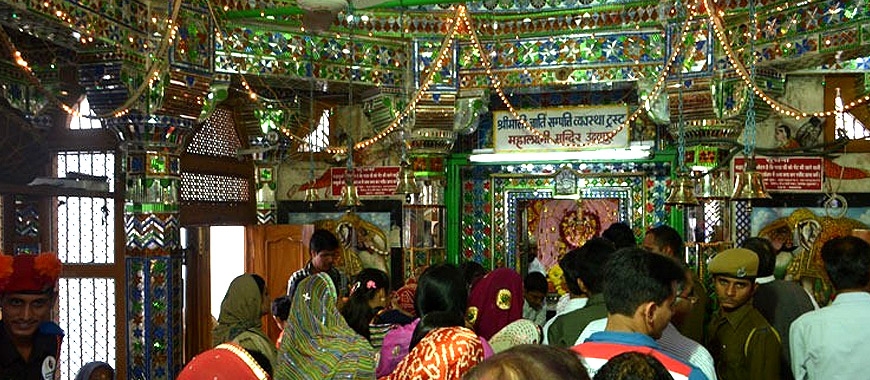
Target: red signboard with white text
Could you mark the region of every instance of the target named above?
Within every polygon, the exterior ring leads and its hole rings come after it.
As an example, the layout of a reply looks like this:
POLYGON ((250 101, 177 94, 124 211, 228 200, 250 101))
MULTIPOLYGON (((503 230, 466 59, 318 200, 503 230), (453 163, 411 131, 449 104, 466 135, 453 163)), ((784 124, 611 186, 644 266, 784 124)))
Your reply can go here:
MULTIPOLYGON (((397 187, 398 175, 400 167, 396 166, 387 166, 385 167, 357 167, 353 168, 354 176, 353 174, 354 183, 359 196, 373 196, 392 195, 397 187)), ((346 168, 331 168, 331 175, 332 183, 331 185, 332 195, 337 197, 341 195, 342 190, 345 186, 345 178, 346 168)))
MULTIPOLYGON (((819 157, 766 157, 756 156, 757 170, 762 175, 765 188, 771 192, 821 192, 823 184, 823 158, 819 157)), ((743 173, 746 159, 742 157, 735 157, 733 167, 733 174, 743 173)))

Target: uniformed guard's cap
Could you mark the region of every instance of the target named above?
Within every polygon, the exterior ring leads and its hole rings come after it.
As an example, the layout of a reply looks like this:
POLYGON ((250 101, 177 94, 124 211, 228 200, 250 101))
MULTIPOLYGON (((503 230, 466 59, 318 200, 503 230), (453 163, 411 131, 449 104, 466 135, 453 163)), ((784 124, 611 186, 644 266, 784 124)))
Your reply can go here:
POLYGON ((757 254, 749 249, 741 248, 732 248, 723 251, 714 256, 708 265, 708 271, 712 274, 720 274, 737 278, 752 277, 756 277, 759 264, 759 260, 757 254))

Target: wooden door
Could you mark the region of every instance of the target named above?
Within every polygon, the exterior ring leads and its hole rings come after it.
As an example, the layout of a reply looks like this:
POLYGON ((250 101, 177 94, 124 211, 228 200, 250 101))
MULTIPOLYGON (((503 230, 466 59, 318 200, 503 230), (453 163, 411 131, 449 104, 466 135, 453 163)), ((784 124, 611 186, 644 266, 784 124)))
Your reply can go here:
MULTIPOLYGON (((246 273, 256 273, 264 278, 269 292, 269 296, 273 299, 286 293, 287 282, 291 274, 305 265, 308 260, 308 241, 313 231, 313 225, 260 225, 246 227, 245 232, 246 243, 245 252, 246 273)), ((278 338, 280 332, 270 314, 264 318, 265 333, 274 341, 278 338)))

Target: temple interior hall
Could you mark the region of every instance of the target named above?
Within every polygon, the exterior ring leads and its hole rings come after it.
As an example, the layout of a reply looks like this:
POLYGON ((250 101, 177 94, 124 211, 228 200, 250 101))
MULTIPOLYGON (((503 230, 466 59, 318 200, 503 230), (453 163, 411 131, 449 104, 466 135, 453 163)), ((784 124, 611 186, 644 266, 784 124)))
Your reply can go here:
MULTIPOLYGON (((0 251, 7 256, 55 252, 64 263, 53 317, 66 334, 58 361, 62 379, 72 379, 83 364, 97 360, 112 364, 119 378, 174 379, 188 360, 212 346, 212 323, 230 280, 243 272, 262 275, 272 296, 285 294, 289 275, 309 262, 308 240, 316 229, 329 229, 341 242, 336 266, 350 276, 367 267, 386 271, 395 290, 430 264, 475 262, 490 270, 507 266, 524 275, 535 260, 547 273, 551 303, 566 291, 557 263, 563 255, 620 221, 630 226, 639 244, 648 229, 665 224, 679 230, 687 245, 681 257, 704 279, 708 258, 753 236, 768 237, 778 251, 776 277, 797 280, 823 304, 833 292, 818 252, 832 236, 859 234, 870 227, 870 9, 864 0, 181 0, 0 0, 0 251)), ((265 333, 275 338, 276 325, 264 319, 265 333)))

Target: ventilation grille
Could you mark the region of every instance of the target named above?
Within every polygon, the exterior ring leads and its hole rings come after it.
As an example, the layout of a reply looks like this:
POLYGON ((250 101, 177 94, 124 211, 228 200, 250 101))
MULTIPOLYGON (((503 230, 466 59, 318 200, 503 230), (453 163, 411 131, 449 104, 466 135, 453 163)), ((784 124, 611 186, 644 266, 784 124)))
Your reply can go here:
POLYGON ((249 193, 249 183, 247 179, 235 177, 216 175, 192 173, 182 173, 181 190, 181 195, 182 201, 193 202, 248 202, 250 198, 249 193))
POLYGON ((232 112, 226 109, 218 108, 203 124, 202 128, 193 137, 187 148, 187 153, 223 157, 236 157, 237 152, 242 146, 241 142, 235 130, 232 112))

